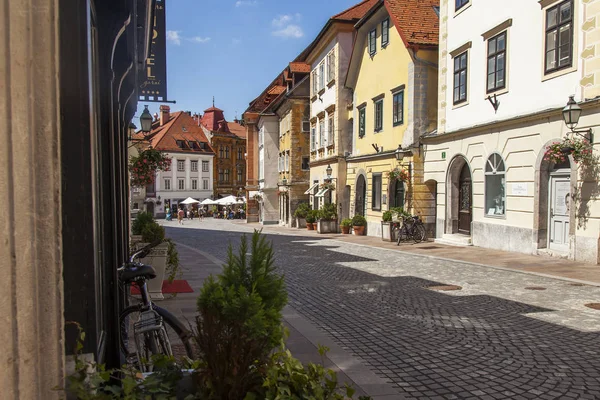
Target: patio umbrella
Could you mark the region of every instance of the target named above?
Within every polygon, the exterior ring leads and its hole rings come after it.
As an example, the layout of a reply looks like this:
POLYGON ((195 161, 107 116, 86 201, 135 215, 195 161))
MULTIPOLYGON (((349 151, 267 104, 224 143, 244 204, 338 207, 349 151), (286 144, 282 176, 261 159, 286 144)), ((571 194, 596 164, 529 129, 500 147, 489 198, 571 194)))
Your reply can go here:
POLYGON ((236 204, 237 199, 235 196, 232 195, 216 200, 216 203, 220 205, 229 205, 236 204))
POLYGON ((208 198, 199 203, 202 205, 212 205, 217 204, 216 202, 208 198))
POLYGON ((182 202, 178 204, 196 204, 201 202, 190 197, 189 197, 182 202))

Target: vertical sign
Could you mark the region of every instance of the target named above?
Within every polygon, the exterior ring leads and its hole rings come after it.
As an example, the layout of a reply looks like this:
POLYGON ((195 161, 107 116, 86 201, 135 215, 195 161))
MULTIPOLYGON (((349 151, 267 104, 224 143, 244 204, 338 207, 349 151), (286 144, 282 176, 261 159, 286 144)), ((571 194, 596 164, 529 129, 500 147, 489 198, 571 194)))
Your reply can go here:
POLYGON ((153 25, 152 40, 150 48, 150 54, 146 62, 144 73, 141 74, 141 82, 139 88, 139 100, 154 102, 168 102, 167 93, 166 43, 166 27, 165 0, 156 0, 156 5, 153 25))

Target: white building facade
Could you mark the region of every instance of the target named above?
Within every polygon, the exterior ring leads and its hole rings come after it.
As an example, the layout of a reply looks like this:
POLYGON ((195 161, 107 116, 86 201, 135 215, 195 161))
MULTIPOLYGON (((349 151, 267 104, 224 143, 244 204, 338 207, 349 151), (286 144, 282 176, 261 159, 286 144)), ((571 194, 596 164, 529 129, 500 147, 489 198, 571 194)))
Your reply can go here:
MULTIPOLYGON (((588 174, 571 158, 560 164, 552 164, 544 159, 546 146, 572 134, 563 121, 561 112, 572 95, 583 109, 578 127, 596 130, 600 123, 599 86, 599 33, 600 1, 562 0, 523 1, 511 0, 493 4, 479 0, 450 0, 440 5, 440 34, 438 132, 425 140, 424 180, 437 186, 436 236, 447 241, 455 241, 485 247, 531 254, 548 253, 586 262, 599 263, 600 205, 598 193, 598 176, 588 174)), ((596 155, 600 147, 594 142, 596 155)))
POLYGON ((200 201, 209 198, 213 195, 213 154, 173 153, 164 154, 172 160, 170 169, 167 171, 160 171, 156 173, 155 189, 156 191, 154 211, 155 215, 164 217, 166 205, 175 209, 179 203, 189 197, 193 198, 200 201))
POLYGON ((279 139, 279 120, 278 116, 268 109, 260 115, 257 126, 258 130, 258 177, 259 189, 258 193, 260 197, 259 210, 259 222, 263 224, 279 224, 279 212, 278 183, 279 173, 278 169, 279 139))

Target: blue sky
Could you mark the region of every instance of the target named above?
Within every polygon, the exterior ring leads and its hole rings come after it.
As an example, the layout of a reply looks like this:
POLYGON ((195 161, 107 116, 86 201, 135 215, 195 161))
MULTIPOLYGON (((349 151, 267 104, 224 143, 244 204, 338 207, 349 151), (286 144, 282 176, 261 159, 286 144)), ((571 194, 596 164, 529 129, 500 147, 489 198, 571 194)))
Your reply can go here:
MULTIPOLYGON (((330 17, 359 2, 361 0, 166 0, 167 24, 167 57, 168 91, 170 100, 176 100, 178 104, 171 104, 171 110, 189 110, 200 113, 212 105, 212 96, 215 96, 215 105, 224 110, 226 119, 233 120, 237 111, 238 118, 244 112, 251 100, 258 96, 277 74, 313 40, 330 17)), ((140 102, 136 116, 139 117, 144 105, 148 104, 152 114, 158 111, 159 103, 148 103, 140 102)))

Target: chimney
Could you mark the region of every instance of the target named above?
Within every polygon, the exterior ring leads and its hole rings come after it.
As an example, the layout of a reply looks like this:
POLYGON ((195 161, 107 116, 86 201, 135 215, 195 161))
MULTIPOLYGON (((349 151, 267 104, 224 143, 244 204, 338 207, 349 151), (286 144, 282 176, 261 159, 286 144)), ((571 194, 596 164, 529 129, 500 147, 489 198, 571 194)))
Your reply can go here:
POLYGON ((160 108, 160 126, 162 126, 168 122, 170 118, 170 107, 167 105, 161 105, 160 108))

